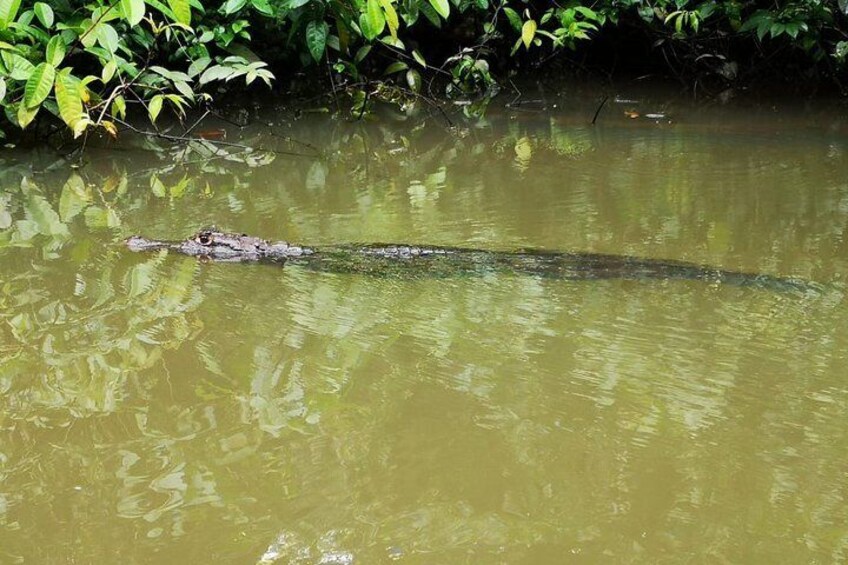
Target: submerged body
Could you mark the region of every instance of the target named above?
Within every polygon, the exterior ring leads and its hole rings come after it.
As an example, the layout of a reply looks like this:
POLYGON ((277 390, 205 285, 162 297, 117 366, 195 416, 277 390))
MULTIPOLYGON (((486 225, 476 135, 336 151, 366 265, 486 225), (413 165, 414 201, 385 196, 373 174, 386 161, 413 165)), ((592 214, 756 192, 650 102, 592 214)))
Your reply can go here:
POLYGON ((359 273, 383 276, 442 277, 459 275, 497 273, 513 273, 568 280, 617 279, 643 280, 650 279, 681 279, 791 291, 808 291, 817 288, 814 284, 803 280, 724 270, 687 262, 639 258, 630 256, 583 253, 571 253, 531 250, 504 252, 465 248, 414 246, 398 244, 347 245, 315 248, 293 245, 283 241, 274 242, 242 234, 222 232, 214 228, 205 228, 186 240, 175 242, 151 240, 135 235, 125 242, 132 251, 169 249, 183 254, 216 261, 297 264, 315 270, 340 273, 359 273))

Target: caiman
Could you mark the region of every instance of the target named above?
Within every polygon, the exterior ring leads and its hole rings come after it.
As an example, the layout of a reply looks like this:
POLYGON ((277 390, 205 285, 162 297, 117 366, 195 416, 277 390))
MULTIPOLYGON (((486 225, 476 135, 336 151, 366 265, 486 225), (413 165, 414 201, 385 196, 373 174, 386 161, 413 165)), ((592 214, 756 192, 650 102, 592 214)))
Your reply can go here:
POLYGON ((623 279, 633 280, 668 279, 696 280, 711 283, 786 291, 807 292, 819 288, 813 283, 799 279, 725 270, 683 261, 649 259, 630 256, 589 253, 576 253, 526 249, 505 252, 469 248, 420 246, 401 244, 374 244, 313 247, 294 245, 284 241, 271 241, 242 234, 224 232, 209 226, 183 241, 162 241, 133 236, 125 241, 130 250, 139 251, 166 249, 207 260, 220 261, 302 265, 313 270, 341 273, 362 273, 374 275, 413 277, 425 276, 440 277, 459 275, 498 273, 514 273, 568 280, 623 279))

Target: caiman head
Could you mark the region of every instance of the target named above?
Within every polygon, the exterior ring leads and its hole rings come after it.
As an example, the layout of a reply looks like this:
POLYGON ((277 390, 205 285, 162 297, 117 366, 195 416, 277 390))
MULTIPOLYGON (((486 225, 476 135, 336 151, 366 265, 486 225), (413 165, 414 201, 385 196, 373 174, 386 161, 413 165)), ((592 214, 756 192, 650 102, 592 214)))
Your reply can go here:
POLYGON ((213 226, 202 229, 184 241, 163 241, 147 239, 137 235, 126 239, 126 246, 133 251, 145 251, 163 249, 168 249, 187 255, 206 259, 222 261, 283 261, 288 258, 303 255, 305 249, 290 245, 285 241, 271 242, 263 239, 242 234, 223 232, 213 226))

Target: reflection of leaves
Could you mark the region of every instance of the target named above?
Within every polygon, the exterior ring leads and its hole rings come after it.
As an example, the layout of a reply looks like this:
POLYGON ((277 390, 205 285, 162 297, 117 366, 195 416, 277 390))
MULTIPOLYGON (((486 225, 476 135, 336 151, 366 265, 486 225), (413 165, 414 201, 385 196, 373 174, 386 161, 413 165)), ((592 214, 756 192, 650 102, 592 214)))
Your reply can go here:
POLYGON ((63 187, 59 204, 59 211, 60 217, 63 222, 67 222, 71 220, 91 202, 92 198, 91 191, 86 187, 85 183, 78 174, 72 173, 68 180, 63 187))
POLYGON ((59 214, 57 213, 43 196, 32 192, 28 197, 26 204, 27 219, 35 225, 37 233, 50 236, 56 236, 67 237, 69 232, 66 226, 62 221, 59 214))
POLYGON ((90 206, 85 211, 85 222, 88 227, 93 228, 112 228, 120 226, 120 219, 115 210, 111 208, 102 208, 98 206, 90 206))
POLYGON ((328 171, 327 165, 322 160, 316 160, 310 167, 306 177, 306 187, 310 190, 319 190, 325 188, 328 171))

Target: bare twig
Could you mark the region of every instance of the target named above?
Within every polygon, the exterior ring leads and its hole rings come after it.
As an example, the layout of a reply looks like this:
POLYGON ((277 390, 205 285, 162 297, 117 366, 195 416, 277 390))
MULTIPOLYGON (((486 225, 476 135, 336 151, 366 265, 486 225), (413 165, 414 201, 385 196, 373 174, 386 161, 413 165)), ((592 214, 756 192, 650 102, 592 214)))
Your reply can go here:
POLYGON ((606 103, 609 97, 608 95, 603 98, 595 113, 591 122, 591 125, 595 125, 597 119, 602 109, 606 103))

